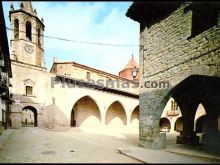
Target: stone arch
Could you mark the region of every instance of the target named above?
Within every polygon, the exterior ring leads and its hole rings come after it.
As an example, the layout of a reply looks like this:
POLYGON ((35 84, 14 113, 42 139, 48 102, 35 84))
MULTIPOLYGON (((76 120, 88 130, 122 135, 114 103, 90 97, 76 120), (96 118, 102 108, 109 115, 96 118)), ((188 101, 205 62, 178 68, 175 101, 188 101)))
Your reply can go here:
POLYGON ((112 103, 108 108, 105 115, 105 124, 111 126, 115 127, 119 127, 127 124, 127 115, 125 110, 123 106, 119 101, 116 101, 112 103))
POLYGON ((71 114, 70 126, 74 126, 78 127, 83 126, 97 126, 101 124, 101 113, 99 108, 95 100, 91 97, 87 95, 82 97, 76 101, 72 109, 71 114))
POLYGON ((205 109, 202 103, 201 102, 198 106, 195 116, 194 121, 194 125, 195 129, 194 130, 198 129, 197 128, 197 125, 196 127, 197 123, 196 125, 197 122, 199 118, 200 120, 200 117, 205 116, 207 114, 205 109))
POLYGON ((138 129, 139 125, 139 105, 137 105, 134 109, 131 114, 130 121, 130 125, 133 127, 137 127, 138 129))
POLYGON ((26 26, 26 38, 28 38, 30 42, 31 40, 32 42, 32 25, 30 21, 29 20, 25 22, 27 23, 25 24, 26 26))
POLYGON ((177 119, 175 123, 174 130, 177 132, 181 132, 183 129, 183 124, 182 117, 181 117, 177 118, 177 119))
POLYGON ((125 111, 125 112, 127 116, 126 108, 122 101, 115 99, 114 99, 110 101, 104 106, 107 107, 106 111, 107 113, 107 109, 114 103, 117 102, 122 106, 125 111))
POLYGON ((170 97, 167 102, 164 108, 162 113, 161 118, 169 116, 171 117, 175 117, 179 115, 181 115, 180 108, 179 109, 178 104, 174 98, 170 96, 170 97))
POLYGON ((168 132, 171 128, 171 123, 169 119, 165 117, 164 117, 162 118, 161 118, 159 123, 160 127, 160 131, 164 131, 168 132))
MULTIPOLYGON (((22 113, 25 109, 27 111, 28 109, 28 111, 33 113, 33 119, 33 121, 34 119, 33 124, 35 127, 38 126, 38 121, 37 114, 38 116, 37 109, 35 107, 31 106, 26 106, 22 108, 22 113)), ((28 120, 31 121, 27 118, 25 118, 24 122, 26 122, 27 124, 28 120)), ((22 119, 24 117, 22 114, 22 119)), ((25 113, 24 115, 26 116, 25 113)), ((32 117, 30 117, 31 118, 32 120, 32 117)), ((30 113, 29 115, 31 115, 30 113)), ((23 119, 22 120, 23 122, 23 119)))
POLYGON ((207 115, 204 115, 200 116, 196 121, 195 127, 196 125, 195 129, 195 132, 198 133, 204 133, 207 128, 207 115))

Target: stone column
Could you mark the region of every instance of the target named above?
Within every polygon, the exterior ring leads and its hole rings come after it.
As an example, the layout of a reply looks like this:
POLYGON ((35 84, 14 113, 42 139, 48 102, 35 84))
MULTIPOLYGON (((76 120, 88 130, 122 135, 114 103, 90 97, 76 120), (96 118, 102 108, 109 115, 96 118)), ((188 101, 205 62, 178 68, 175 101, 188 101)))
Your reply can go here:
POLYGON ((182 112, 183 129, 184 130, 180 132, 180 136, 177 136, 177 144, 199 144, 199 138, 194 131, 194 120, 196 109, 197 106, 191 102, 190 104, 184 103, 180 103, 179 106, 182 112))
POLYGON ((22 111, 20 109, 21 105, 20 107, 20 104, 17 104, 13 103, 12 106, 10 114, 11 124, 11 128, 18 128, 22 127, 22 111))
POLYGON ((22 113, 20 112, 12 112, 10 113, 11 123, 11 128, 18 128, 22 127, 22 113))
POLYGON ((212 152, 210 153, 220 154, 220 133, 218 129, 218 115, 214 115, 210 116, 209 114, 207 124, 208 127, 206 131, 205 129, 205 133, 202 138, 202 139, 204 143, 204 149, 207 151, 212 152))
POLYGON ((159 149, 167 147, 166 146, 166 134, 164 133, 160 133, 160 128, 159 123, 162 112, 168 99, 165 101, 163 101, 164 97, 167 93, 167 91, 165 90, 153 90, 155 91, 148 92, 141 94, 140 95, 140 115, 139 138, 139 145, 145 148, 159 149))
POLYGON ((43 109, 42 109, 40 110, 39 110, 38 114, 36 115, 38 115, 37 119, 38 121, 37 120, 38 124, 38 127, 42 127, 43 119, 43 109))
POLYGON ((105 127, 105 117, 107 109, 106 111, 106 105, 104 105, 102 109, 100 107, 101 121, 101 127, 105 127))

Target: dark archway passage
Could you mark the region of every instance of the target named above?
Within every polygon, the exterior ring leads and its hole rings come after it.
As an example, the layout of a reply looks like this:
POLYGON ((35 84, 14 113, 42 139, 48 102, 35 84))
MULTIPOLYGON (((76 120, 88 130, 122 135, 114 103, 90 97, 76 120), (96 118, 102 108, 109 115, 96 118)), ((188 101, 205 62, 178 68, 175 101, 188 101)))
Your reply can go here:
POLYGON ((209 146, 220 146, 220 141, 218 128, 217 122, 217 118, 220 113, 220 78, 216 77, 199 75, 193 75, 180 82, 172 91, 172 95, 177 102, 180 108, 182 115, 183 129, 180 133, 180 136, 177 137, 177 143, 184 144, 199 145, 199 136, 196 135, 197 131, 199 132, 203 131, 206 135, 204 137, 205 144, 206 148, 212 148, 209 146), (206 111, 207 119, 200 119, 196 124, 197 130, 195 130, 195 123, 194 121, 199 104, 203 105, 206 111), (207 120, 206 130, 204 132, 204 122, 207 120), (217 140, 209 140, 207 139, 219 139, 217 140))
POLYGON ((37 109, 32 106, 25 106, 22 110, 22 126, 36 126, 34 127, 38 126, 37 111, 37 109))
POLYGON ((81 98, 74 104, 71 114, 71 118, 70 125, 74 127, 87 126, 85 127, 92 126, 97 126, 101 124, 101 114, 99 109, 97 105, 94 100, 90 97, 89 96, 85 96, 81 98))
POLYGON ((183 124, 182 117, 181 117, 177 118, 177 119, 174 126, 174 130, 177 132, 181 132, 183 129, 183 124))
POLYGON ((196 130, 195 128, 196 133, 204 133, 207 129, 208 128, 207 121, 208 120, 206 115, 204 115, 200 117, 196 120, 196 128, 195 126, 196 130))
POLYGON ((161 118, 159 123, 160 127, 160 131, 169 132, 171 128, 171 124, 169 120, 170 119, 165 118, 164 116, 163 118, 161 118))

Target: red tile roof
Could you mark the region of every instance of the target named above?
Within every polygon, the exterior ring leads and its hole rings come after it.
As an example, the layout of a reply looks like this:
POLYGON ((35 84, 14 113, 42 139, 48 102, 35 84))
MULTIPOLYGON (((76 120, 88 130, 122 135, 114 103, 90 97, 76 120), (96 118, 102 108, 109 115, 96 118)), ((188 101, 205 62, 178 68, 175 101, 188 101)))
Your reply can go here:
POLYGON ((132 54, 132 58, 130 60, 123 69, 124 70, 130 68, 139 68, 139 66, 135 60, 132 54))

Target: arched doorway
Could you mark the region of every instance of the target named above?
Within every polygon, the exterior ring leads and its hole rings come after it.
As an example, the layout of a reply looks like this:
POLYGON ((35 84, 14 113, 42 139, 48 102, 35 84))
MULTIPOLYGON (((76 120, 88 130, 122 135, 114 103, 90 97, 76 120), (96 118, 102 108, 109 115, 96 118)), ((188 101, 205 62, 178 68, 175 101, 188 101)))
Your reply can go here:
POLYGON ((25 106, 22 110, 22 126, 35 126, 35 128, 38 124, 37 117, 37 112, 36 108, 35 108, 31 106, 25 106))
POLYGON ((183 130, 183 124, 182 117, 181 117, 177 118, 177 119, 175 123, 174 130, 177 132, 179 132, 183 130))
POLYGON ((101 124, 101 114, 99 109, 96 103, 92 98, 88 96, 85 96, 81 98, 74 104, 71 114, 71 118, 70 125, 74 127, 78 127, 83 126, 85 127, 98 126, 101 124))
POLYGON ((107 110, 105 117, 105 124, 110 126, 113 127, 119 127, 123 126, 127 124, 127 118, 126 113, 122 105, 117 101, 113 103, 112 103, 107 110))
POLYGON ((130 122, 130 126, 138 129, 139 127, 139 106, 137 106, 133 111, 131 115, 130 122))
POLYGON ((196 120, 196 124, 194 125, 196 125, 195 130, 196 133, 204 133, 205 131, 206 128, 207 130, 207 115, 204 115, 200 117, 196 120))
POLYGON ((171 125, 169 119, 168 119, 164 117, 165 118, 161 118, 160 121, 159 126, 160 124, 160 131, 165 132, 169 132, 171 128, 171 125))
POLYGON ((206 121, 207 123, 207 118, 206 111, 203 105, 200 103, 197 109, 194 120, 194 129, 196 133, 203 133, 203 131, 202 131, 204 126, 205 126, 206 123, 207 125, 206 121))

